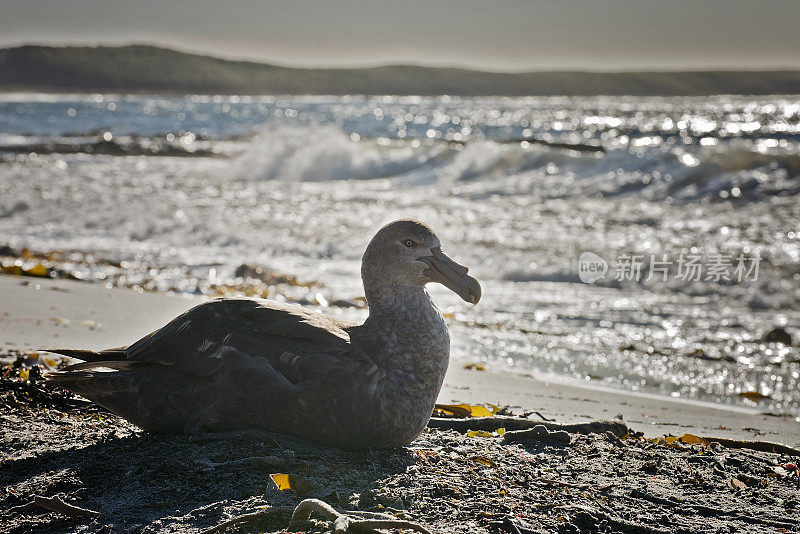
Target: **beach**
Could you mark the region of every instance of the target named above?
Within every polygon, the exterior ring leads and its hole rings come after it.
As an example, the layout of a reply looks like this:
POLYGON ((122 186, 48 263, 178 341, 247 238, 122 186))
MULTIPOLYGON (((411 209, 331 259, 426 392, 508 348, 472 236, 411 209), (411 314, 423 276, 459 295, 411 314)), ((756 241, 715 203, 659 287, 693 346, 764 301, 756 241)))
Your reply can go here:
MULTIPOLYGON (((757 408, 732 407, 655 395, 639 394, 568 381, 558 377, 536 377, 499 369, 480 371, 465 369, 461 362, 454 362, 449 369, 439 401, 444 404, 458 403, 508 405, 523 410, 535 410, 562 423, 613 418, 618 414, 634 429, 649 437, 688 433, 744 439, 764 439, 783 442, 795 446, 800 445, 800 426, 794 417, 767 415, 757 408)), ((203 298, 141 292, 69 281, 0 276, 0 285, 2 325, 0 343, 1 348, 35 351, 47 348, 86 348, 99 350, 128 344, 165 324, 175 316, 202 302, 203 298)))
MULTIPOLYGON (((779 442, 796 448, 800 443, 797 420, 767 415, 757 410, 641 394, 489 369, 479 371, 457 363, 450 367, 439 402, 506 406, 535 420, 563 423, 623 420, 628 429, 622 437, 609 432, 571 434, 566 444, 554 434, 513 443, 494 431, 470 435, 450 430, 429 429, 409 447, 395 451, 349 452, 319 447, 276 434, 170 437, 144 434, 128 422, 88 405, 62 406, 59 399, 4 388, 1 482, 5 489, 0 520, 6 532, 120 531, 143 532, 201 532, 233 517, 261 511, 264 515, 243 527, 279 532, 289 523, 288 510, 307 497, 321 498, 340 510, 371 511, 421 523, 436 532, 569 532, 586 530, 643 532, 724 531, 792 531, 798 484, 795 457, 692 441, 692 436, 779 442), (28 506, 34 495, 55 495, 98 515, 70 516, 28 506), (293 489, 279 490, 271 477, 275 473, 292 473, 293 489), (669 435, 683 437, 684 441, 660 439, 669 435)), ((54 347, 101 349, 126 344, 151 331, 206 298, 130 290, 75 281, 0 275, 0 349, 6 356, 54 347)), ((311 521, 294 527, 321 532, 325 524, 311 521)), ((46 365, 47 352, 36 357, 46 365)))
POLYGON ((269 2, 33 2, 3 4, 0 20, 0 534, 324 533, 343 534, 589 534, 800 533, 800 46, 798 1, 605 2, 269 2))
POLYGON ((329 531, 331 514, 349 514, 352 521, 407 520, 435 532, 795 532, 800 430, 800 298, 799 109, 795 96, 631 97, 498 97, 43 94, 0 94, 0 407, 0 529, 4 532, 219 532, 229 524, 240 532, 329 531), (43 382, 42 375, 69 363, 45 348, 102 349, 130 344, 197 304, 216 297, 269 298, 356 322, 367 318, 359 265, 370 238, 385 222, 410 217, 431 225, 448 256, 468 267, 483 289, 476 307, 436 283, 427 286, 450 331, 450 363, 433 417, 424 432, 407 447, 385 451, 345 451, 320 447, 276 433, 250 432, 170 436, 149 434, 96 405, 43 382), (290 524, 292 510, 310 497, 334 507, 290 524))

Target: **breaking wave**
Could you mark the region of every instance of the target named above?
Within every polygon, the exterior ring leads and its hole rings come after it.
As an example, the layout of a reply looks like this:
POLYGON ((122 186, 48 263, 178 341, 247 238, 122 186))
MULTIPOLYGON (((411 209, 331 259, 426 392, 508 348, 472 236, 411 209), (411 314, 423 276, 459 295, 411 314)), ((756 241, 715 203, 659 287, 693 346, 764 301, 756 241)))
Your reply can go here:
POLYGON ((574 149, 562 143, 507 142, 485 139, 477 139, 461 143, 420 139, 361 138, 354 134, 349 136, 334 126, 266 129, 254 138, 249 148, 239 159, 236 174, 239 179, 305 181, 392 179, 405 185, 486 183, 492 185, 494 194, 537 194, 544 197, 594 196, 607 197, 638 195, 645 199, 683 201, 736 199, 751 201, 774 195, 794 195, 800 193, 800 155, 792 153, 769 153, 733 141, 689 151, 671 146, 661 146, 639 152, 627 147, 588 151, 579 146, 574 149))

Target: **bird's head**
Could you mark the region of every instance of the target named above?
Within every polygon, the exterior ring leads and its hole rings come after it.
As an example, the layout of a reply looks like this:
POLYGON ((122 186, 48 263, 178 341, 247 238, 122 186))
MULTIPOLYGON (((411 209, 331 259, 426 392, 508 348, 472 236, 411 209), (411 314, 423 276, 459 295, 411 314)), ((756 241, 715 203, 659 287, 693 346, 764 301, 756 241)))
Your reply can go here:
POLYGON ((422 287, 431 282, 441 283, 468 302, 476 305, 481 296, 481 287, 476 279, 468 275, 468 268, 457 263, 442 252, 440 240, 427 225, 413 220, 404 219, 392 222, 381 228, 371 241, 367 248, 362 260, 362 277, 366 283, 422 287))

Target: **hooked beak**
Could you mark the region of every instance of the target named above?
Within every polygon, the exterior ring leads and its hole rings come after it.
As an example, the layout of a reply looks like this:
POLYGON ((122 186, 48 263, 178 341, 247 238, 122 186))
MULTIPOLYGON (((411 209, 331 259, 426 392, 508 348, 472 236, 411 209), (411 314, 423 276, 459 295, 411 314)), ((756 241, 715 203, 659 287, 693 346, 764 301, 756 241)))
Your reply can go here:
POLYGON ((430 249, 433 255, 419 258, 430 266, 423 272, 431 281, 440 283, 450 289, 467 302, 471 302, 473 305, 477 304, 481 297, 481 287, 476 279, 468 275, 468 268, 454 261, 442 252, 440 247, 430 249))

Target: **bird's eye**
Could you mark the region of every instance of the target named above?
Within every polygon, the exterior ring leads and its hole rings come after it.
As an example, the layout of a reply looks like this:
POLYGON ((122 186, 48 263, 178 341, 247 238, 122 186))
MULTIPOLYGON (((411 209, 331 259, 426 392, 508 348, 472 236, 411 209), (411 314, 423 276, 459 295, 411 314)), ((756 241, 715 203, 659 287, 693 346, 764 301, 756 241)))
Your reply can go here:
POLYGON ((409 239, 406 240, 402 242, 405 247, 411 248, 415 246, 415 242, 413 240, 409 239))

